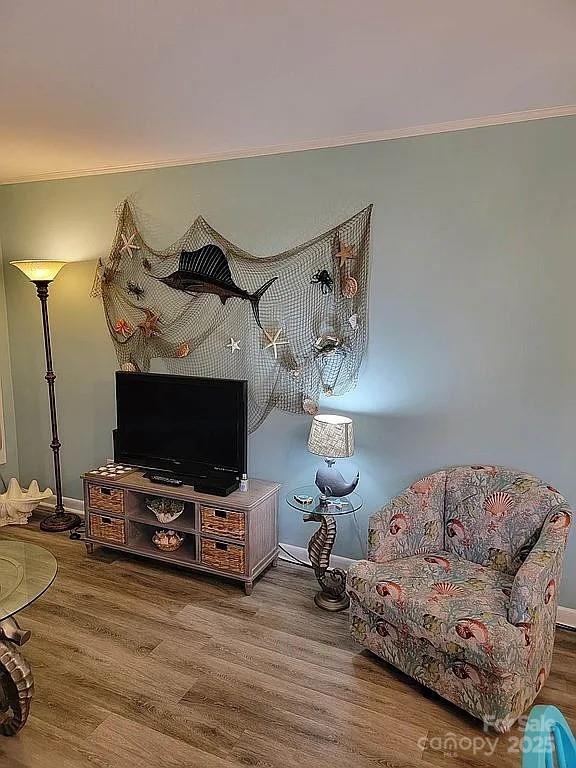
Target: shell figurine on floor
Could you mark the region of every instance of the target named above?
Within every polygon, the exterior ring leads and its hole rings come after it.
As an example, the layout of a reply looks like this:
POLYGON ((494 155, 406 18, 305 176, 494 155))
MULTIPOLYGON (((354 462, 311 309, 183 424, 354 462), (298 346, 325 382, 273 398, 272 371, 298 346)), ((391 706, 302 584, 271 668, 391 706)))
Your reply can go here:
POLYGON ((0 494, 0 526, 15 524, 23 525, 26 524, 34 509, 44 500, 53 496, 53 491, 48 488, 41 492, 36 480, 32 481, 27 489, 23 491, 16 478, 12 478, 9 482, 7 492, 0 494))

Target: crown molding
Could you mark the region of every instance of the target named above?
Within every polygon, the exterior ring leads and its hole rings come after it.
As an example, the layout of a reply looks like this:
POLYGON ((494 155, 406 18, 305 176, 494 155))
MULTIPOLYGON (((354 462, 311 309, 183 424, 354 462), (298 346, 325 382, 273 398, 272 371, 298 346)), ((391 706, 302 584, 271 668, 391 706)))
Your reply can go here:
POLYGON ((468 130, 472 129, 561 117, 576 116, 576 105, 560 106, 441 122, 384 131, 366 132, 335 137, 277 145, 239 149, 194 156, 130 164, 50 172, 0 180, 0 186, 5 185, 74 178, 88 176, 122 173, 208 163, 236 159, 256 157, 346 146, 468 130))

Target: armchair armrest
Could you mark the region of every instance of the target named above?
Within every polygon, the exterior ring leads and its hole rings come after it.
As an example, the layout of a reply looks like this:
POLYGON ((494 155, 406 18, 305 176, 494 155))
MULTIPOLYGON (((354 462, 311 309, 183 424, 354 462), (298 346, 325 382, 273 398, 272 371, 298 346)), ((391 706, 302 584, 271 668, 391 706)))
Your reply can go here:
POLYGON ((562 569, 563 557, 571 521, 571 511, 567 504, 563 503, 550 512, 542 528, 539 538, 526 559, 517 571, 512 585, 508 613, 508 618, 511 624, 532 623, 533 617, 544 609, 551 612, 551 619, 554 620, 557 601, 556 595, 562 569))
POLYGON ((398 496, 393 499, 369 519, 368 546, 368 559, 375 561, 388 561, 417 554, 442 550, 444 537, 443 526, 443 516, 446 473, 442 471, 419 480, 398 496))

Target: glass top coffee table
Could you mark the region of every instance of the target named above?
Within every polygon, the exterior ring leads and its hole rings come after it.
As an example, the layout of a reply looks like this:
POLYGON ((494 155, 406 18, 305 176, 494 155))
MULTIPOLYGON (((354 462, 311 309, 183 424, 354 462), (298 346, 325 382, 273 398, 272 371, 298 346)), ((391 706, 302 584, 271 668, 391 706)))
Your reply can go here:
POLYGON ((21 729, 28 718, 34 685, 32 674, 27 662, 17 649, 30 639, 30 632, 21 629, 14 616, 41 596, 54 581, 57 571, 57 562, 54 556, 44 548, 30 543, 12 540, 0 540, 0 734, 13 735, 21 729))
POLYGON ((308 545, 308 555, 321 589, 314 597, 316 605, 324 610, 337 611, 346 609, 349 605, 349 599, 346 590, 346 572, 339 568, 330 568, 330 558, 337 531, 336 517, 352 514, 357 534, 360 539, 357 519, 355 513, 363 506, 363 499, 358 493, 354 492, 344 497, 323 497, 316 486, 304 486, 292 490, 286 497, 286 502, 293 508, 302 513, 305 522, 311 521, 319 523, 319 527, 312 536, 308 545))

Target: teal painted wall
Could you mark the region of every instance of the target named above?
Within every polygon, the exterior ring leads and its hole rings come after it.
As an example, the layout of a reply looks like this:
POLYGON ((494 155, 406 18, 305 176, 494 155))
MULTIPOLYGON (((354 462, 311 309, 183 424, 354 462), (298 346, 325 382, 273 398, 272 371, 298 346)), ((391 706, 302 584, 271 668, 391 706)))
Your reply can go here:
MULTIPOLYGON (((373 201, 374 210, 369 348, 358 387, 351 395, 322 403, 324 410, 338 409, 355 417, 358 454, 345 465, 345 474, 361 469, 360 491, 367 501, 360 520, 420 475, 448 464, 485 461, 523 468, 543 477, 576 502, 575 448, 576 346, 574 339, 573 295, 576 282, 576 119, 566 118, 357 146, 134 173, 0 187, 0 226, 5 260, 32 257, 75 259, 53 286, 51 303, 66 495, 80 495, 79 473, 111 454, 111 430, 114 424, 113 379, 115 360, 98 300, 88 298, 96 259, 107 252, 115 229, 114 207, 127 195, 145 215, 144 226, 152 242, 162 246, 176 238, 199 212, 234 242, 259 255, 277 252, 312 237, 373 201)), ((25 278, 5 264, 21 477, 50 480, 50 458, 38 302, 25 278)), ((305 451, 308 417, 274 413, 250 439, 250 474, 295 485, 311 480, 317 460, 305 451)), ((284 505, 281 512, 281 540, 304 546, 312 530, 284 505)), ((561 596, 562 604, 576 607, 576 545, 573 539, 561 596)), ((343 520, 335 552, 357 557, 359 547, 349 520, 343 520)))
MULTIPOLYGON (((6 462, 0 464, 0 474, 6 484, 12 476, 18 477, 18 463, 15 416, 10 358, 8 326, 4 283, 2 270, 0 270, 0 402, 0 429, 4 426, 3 435, 6 462)), ((0 261, 2 257, 1 242, 0 238, 0 261)), ((0 487, 1 493, 4 487, 0 487)))

